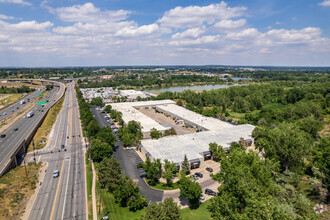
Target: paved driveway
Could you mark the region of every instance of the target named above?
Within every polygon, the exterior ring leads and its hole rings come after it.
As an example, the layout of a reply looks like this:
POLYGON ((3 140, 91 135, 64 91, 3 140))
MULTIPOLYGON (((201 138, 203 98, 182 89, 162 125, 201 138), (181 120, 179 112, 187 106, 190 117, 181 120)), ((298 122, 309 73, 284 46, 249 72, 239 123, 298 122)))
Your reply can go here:
MULTIPOLYGON (((115 146, 118 146, 114 153, 115 158, 118 160, 125 174, 136 182, 138 183, 140 189, 140 193, 147 198, 150 203, 155 202, 162 201, 163 195, 163 191, 153 189, 147 185, 143 179, 145 173, 142 168, 138 169, 137 166, 138 164, 143 162, 134 149, 128 150, 123 149, 123 143, 119 142, 116 142, 115 146)), ((108 126, 110 127, 110 124, 105 120, 104 115, 106 114, 102 114, 101 111, 97 111, 95 108, 91 108, 92 112, 95 116, 95 118, 98 122, 101 127, 108 126)))

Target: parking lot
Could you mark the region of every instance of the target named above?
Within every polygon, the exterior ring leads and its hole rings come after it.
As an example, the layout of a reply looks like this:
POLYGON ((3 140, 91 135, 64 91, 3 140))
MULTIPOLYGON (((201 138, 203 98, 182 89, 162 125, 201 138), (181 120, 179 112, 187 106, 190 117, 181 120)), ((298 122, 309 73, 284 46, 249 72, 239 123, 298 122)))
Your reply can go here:
POLYGON ((147 108, 141 108, 137 110, 146 115, 157 122, 163 126, 167 127, 168 126, 173 127, 178 135, 193 133, 195 133, 196 132, 194 128, 193 128, 187 127, 189 128, 183 127, 183 124, 176 124, 172 117, 167 117, 167 116, 161 113, 158 113, 154 110, 156 109, 151 108, 145 109, 147 108))
MULTIPOLYGON (((203 177, 198 179, 197 182, 201 185, 202 189, 202 193, 205 198, 205 199, 200 202, 204 202, 208 200, 213 197, 213 196, 205 194, 205 189, 210 189, 216 192, 218 192, 218 190, 217 190, 220 185, 218 182, 213 180, 210 175, 211 173, 205 169, 207 168, 205 167, 211 167, 213 170, 213 174, 219 173, 220 169, 220 164, 211 160, 207 160, 209 161, 205 161, 201 167, 196 169, 191 170, 191 174, 193 174, 197 172, 201 172, 203 175, 203 177)), ((172 197, 176 203, 177 202, 180 206, 181 204, 181 208, 188 208, 187 201, 185 200, 180 199, 180 191, 181 190, 177 189, 176 190, 172 190, 164 191, 163 197, 163 201, 167 198, 172 197)), ((174 180, 177 181, 178 179, 174 180)))

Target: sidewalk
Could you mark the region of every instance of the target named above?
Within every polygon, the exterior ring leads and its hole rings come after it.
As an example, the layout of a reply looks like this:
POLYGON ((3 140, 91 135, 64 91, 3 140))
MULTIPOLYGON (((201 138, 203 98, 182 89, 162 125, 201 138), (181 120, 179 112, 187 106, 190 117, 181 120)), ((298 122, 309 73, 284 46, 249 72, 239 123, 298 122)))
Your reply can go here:
POLYGON ((93 220, 97 220, 97 213, 96 198, 95 192, 96 182, 96 174, 93 162, 91 161, 93 175, 92 190, 92 196, 93 212, 93 220))

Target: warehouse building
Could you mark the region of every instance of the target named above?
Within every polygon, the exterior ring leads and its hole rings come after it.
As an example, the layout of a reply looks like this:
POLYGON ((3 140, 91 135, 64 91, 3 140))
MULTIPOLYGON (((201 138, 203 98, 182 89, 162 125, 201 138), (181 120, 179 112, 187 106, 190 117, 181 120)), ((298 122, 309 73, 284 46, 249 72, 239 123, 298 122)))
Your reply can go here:
POLYGON ((213 158, 209 149, 209 143, 215 142, 227 150, 233 142, 238 142, 243 138, 250 147, 253 144, 252 133, 255 127, 249 124, 241 125, 235 125, 215 118, 203 116, 180 106, 176 105, 174 101, 168 100, 162 100, 160 101, 132 102, 111 104, 113 108, 123 113, 123 120, 126 122, 133 120, 140 122, 144 138, 138 148, 139 151, 152 160, 160 159, 162 162, 166 159, 176 163, 179 168, 186 154, 192 168, 198 168, 204 161, 213 158), (188 134, 169 136, 154 140, 150 140, 150 131, 153 127, 163 132, 168 128, 137 110, 141 108, 152 108, 157 112, 172 118, 177 121, 183 121, 184 125, 196 128, 196 132, 188 134))

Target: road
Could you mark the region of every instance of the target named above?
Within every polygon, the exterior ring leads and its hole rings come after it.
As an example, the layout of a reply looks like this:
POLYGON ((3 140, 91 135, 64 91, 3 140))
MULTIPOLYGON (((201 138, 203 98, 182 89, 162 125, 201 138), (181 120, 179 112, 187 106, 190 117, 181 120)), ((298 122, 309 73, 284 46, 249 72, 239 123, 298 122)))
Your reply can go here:
POLYGON ((21 100, 25 100, 26 103, 30 102, 28 100, 28 99, 32 101, 34 98, 38 97, 37 93, 41 93, 46 90, 46 87, 44 87, 39 91, 35 91, 28 95, 16 102, 9 106, 8 106, 0 111, 0 122, 3 118, 4 119, 20 109, 23 106, 20 103, 21 100))
MULTIPOLYGON (((45 149, 40 151, 36 154, 37 161, 44 161, 48 163, 47 171, 29 217, 30 220, 47 219, 86 219, 85 178, 84 161, 83 157, 84 155, 82 137, 79 116, 78 106, 73 83, 69 83, 67 89, 65 99, 63 103, 63 107, 58 117, 51 137, 49 146, 45 149), (60 174, 58 178, 53 178, 53 170, 59 170, 60 174), (61 147, 62 144, 66 146, 63 150, 61 147)), ((30 154, 30 160, 34 156, 30 154)))
MULTIPOLYGON (((147 198, 149 202, 153 203, 154 202, 161 202, 163 197, 163 191, 154 189, 148 186, 143 179, 146 175, 142 168, 137 168, 138 163, 144 163, 137 153, 133 149, 129 150, 125 150, 123 147, 123 143, 119 141, 115 144, 117 148, 114 153, 115 158, 118 160, 125 174, 129 177, 134 180, 138 183, 141 194, 147 198)), ((101 127, 110 126, 104 117, 106 115, 100 111, 96 110, 96 108, 92 106, 91 111, 95 117, 101 127)))
POLYGON ((19 146, 27 137, 36 126, 44 115, 45 115, 47 111, 50 107, 52 102, 54 102, 56 95, 59 91, 59 87, 54 87, 49 93, 43 100, 49 100, 48 104, 44 106, 40 106, 36 105, 33 109, 34 115, 30 118, 25 117, 25 118, 18 119, 16 123, 15 123, 3 132, 2 131, 1 135, 5 135, 4 137, 0 137, 0 170, 4 169, 19 146))

